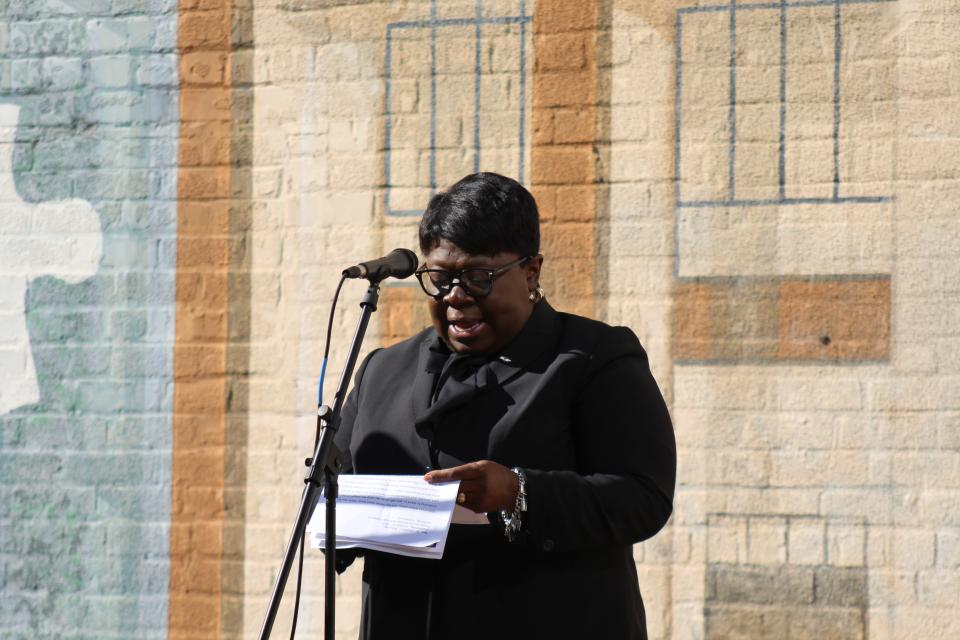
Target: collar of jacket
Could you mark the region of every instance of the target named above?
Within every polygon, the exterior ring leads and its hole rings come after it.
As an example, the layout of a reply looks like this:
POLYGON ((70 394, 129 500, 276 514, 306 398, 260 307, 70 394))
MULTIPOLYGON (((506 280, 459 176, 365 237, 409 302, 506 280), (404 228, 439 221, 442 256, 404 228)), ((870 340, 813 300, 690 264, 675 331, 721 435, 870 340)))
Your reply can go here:
MULTIPOLYGON (((488 357, 488 366, 493 372, 499 384, 503 384, 506 380, 524 369, 549 346, 553 343, 560 331, 560 316, 544 299, 535 305, 530 317, 518 335, 497 354, 488 357)), ((440 373, 451 352, 448 346, 434 333, 429 333, 421 344, 420 365, 417 372, 440 373)))
POLYGON ((518 335, 499 353, 490 357, 487 363, 477 373, 478 388, 448 398, 445 402, 429 406, 430 395, 433 390, 435 377, 439 375, 451 351, 435 334, 429 332, 421 345, 418 369, 412 391, 413 414, 415 418, 415 428, 422 437, 433 439, 433 425, 442 414, 486 392, 493 386, 501 386, 521 373, 547 349, 555 343, 560 332, 561 322, 559 315, 545 300, 535 305, 530 317, 518 335))

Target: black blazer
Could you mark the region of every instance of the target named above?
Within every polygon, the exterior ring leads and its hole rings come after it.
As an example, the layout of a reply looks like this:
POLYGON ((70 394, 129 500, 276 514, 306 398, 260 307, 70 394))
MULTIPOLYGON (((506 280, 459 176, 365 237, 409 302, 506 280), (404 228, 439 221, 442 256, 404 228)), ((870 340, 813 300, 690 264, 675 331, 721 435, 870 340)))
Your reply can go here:
POLYGON ((337 437, 346 473, 422 474, 432 466, 449 467, 484 458, 526 470, 528 503, 521 538, 510 545, 492 516, 492 525, 452 525, 442 561, 417 559, 365 551, 361 638, 372 640, 471 638, 646 638, 645 619, 631 545, 654 535, 671 516, 677 454, 670 418, 639 341, 629 329, 557 312, 541 301, 518 337, 465 383, 430 405, 436 380, 450 353, 430 328, 397 345, 371 353, 358 370, 337 437))

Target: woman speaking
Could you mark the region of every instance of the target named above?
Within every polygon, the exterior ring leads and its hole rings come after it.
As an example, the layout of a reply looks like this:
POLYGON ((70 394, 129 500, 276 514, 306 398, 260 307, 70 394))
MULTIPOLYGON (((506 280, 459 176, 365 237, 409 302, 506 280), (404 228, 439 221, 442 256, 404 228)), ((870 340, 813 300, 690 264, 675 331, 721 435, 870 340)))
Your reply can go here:
POLYGON ((372 352, 359 369, 344 408, 337 444, 343 453, 344 472, 375 474, 424 474, 427 482, 461 481, 457 502, 473 516, 473 523, 451 525, 442 560, 418 559, 365 550, 360 638, 364 640, 414 640, 534 638, 608 640, 646 638, 645 616, 631 546, 656 534, 671 516, 677 455, 671 421, 643 349, 632 330, 553 310, 539 284, 542 265, 538 212, 533 196, 518 182, 490 172, 466 177, 431 199, 418 228, 423 262, 417 273, 434 325, 394 346, 372 352))

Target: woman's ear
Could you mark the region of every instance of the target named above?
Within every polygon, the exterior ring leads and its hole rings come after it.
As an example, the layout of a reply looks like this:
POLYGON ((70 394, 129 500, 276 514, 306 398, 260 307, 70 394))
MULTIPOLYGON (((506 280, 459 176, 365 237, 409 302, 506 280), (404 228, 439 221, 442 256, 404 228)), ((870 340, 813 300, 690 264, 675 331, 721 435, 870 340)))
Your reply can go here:
POLYGON ((543 254, 537 254, 528 261, 526 265, 526 277, 528 284, 528 288, 532 291, 537 287, 540 281, 540 275, 543 262, 543 254))

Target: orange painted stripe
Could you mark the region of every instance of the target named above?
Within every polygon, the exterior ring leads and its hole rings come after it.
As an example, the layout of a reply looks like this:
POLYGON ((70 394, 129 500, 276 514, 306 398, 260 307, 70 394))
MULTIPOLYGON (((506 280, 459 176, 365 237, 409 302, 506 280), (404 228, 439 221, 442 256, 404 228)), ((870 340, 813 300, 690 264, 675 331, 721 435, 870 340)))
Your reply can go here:
POLYGON ((778 359, 856 361, 888 361, 890 356, 891 319, 891 279, 887 276, 849 278, 839 277, 826 280, 803 280, 785 279, 779 283, 778 300, 778 359))
POLYGON ((891 282, 889 276, 836 276, 827 278, 745 277, 676 283, 673 296, 673 356, 677 362, 761 362, 794 361, 859 362, 887 361, 890 355, 891 282))
POLYGON ((533 35, 534 63, 532 89, 532 111, 531 187, 541 212, 542 249, 545 259, 542 283, 551 304, 562 310, 589 316, 595 314, 597 217, 601 195, 598 191, 598 142, 600 136, 598 40, 602 37, 600 0, 538 0, 533 17, 533 35))
POLYGON ((424 295, 418 286, 384 286, 381 290, 381 301, 378 308, 381 314, 381 345, 385 347, 395 344, 413 335, 424 328, 431 325, 431 320, 427 303, 428 298, 424 295))
POLYGON ((170 638, 218 638, 221 634, 226 433, 228 320, 229 316, 230 220, 231 76, 231 0, 180 0, 178 34, 180 89, 180 112, 176 302, 176 338, 174 352, 173 441, 168 634, 170 638))

